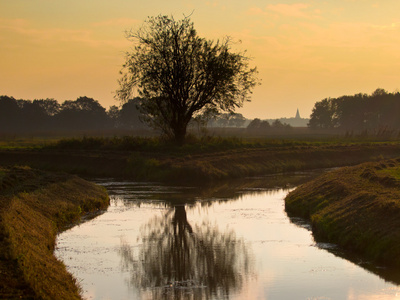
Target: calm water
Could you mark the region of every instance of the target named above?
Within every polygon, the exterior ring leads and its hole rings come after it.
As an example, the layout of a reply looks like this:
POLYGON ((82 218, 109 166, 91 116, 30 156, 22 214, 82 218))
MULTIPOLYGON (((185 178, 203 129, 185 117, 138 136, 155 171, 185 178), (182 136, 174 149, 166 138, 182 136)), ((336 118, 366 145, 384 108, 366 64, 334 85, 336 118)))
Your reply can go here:
POLYGON ((111 204, 105 213, 63 232, 58 238, 56 256, 65 262, 69 271, 76 277, 82 288, 85 299, 396 299, 400 298, 400 289, 397 284, 397 274, 372 266, 353 257, 352 261, 342 258, 341 252, 333 244, 319 244, 314 241, 308 225, 301 220, 288 218, 284 210, 284 198, 287 193, 311 174, 297 174, 254 179, 204 188, 192 188, 170 187, 141 183, 102 181, 109 191, 111 204))

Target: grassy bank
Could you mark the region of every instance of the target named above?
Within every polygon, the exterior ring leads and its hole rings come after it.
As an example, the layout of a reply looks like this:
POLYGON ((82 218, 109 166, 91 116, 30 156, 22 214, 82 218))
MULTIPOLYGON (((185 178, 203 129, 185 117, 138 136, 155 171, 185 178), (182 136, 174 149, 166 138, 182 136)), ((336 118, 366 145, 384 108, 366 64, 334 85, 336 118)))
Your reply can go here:
POLYGON ((75 176, 49 173, 32 169, 28 167, 19 167, 15 168, 0 168, 0 299, 80 299, 79 290, 74 279, 66 270, 65 266, 53 256, 56 236, 59 231, 79 218, 84 212, 95 211, 107 207, 109 202, 107 194, 104 189, 75 176))
POLYGON ((300 144, 283 142, 257 147, 246 146, 220 150, 221 149, 202 151, 154 151, 138 149, 134 151, 94 149, 73 149, 67 148, 61 149, 6 150, 0 151, 0 165, 26 165, 36 168, 53 171, 61 171, 86 176, 106 176, 130 178, 136 180, 146 180, 170 182, 204 182, 291 171, 300 171, 318 168, 323 168, 352 165, 368 161, 374 161, 385 158, 392 158, 400 156, 400 145, 396 143, 335 144, 300 144))
POLYGON ((60 171, 87 176, 108 176, 130 178, 136 180, 142 180, 182 182, 205 182, 290 171, 300 171, 312 169, 352 165, 364 162, 400 156, 400 143, 393 141, 387 142, 356 140, 287 140, 267 139, 209 138, 194 140, 181 147, 166 143, 156 139, 132 138, 88 138, 64 140, 39 148, 23 149, 6 149, 0 150, 0 165, 28 165, 35 168, 54 171, 60 171))
POLYGON ((346 249, 356 252, 368 260, 391 266, 400 267, 400 158, 377 163, 367 163, 352 167, 346 167, 333 171, 299 187, 288 195, 286 199, 286 209, 289 215, 301 216, 311 220, 313 231, 317 239, 335 243, 346 249))

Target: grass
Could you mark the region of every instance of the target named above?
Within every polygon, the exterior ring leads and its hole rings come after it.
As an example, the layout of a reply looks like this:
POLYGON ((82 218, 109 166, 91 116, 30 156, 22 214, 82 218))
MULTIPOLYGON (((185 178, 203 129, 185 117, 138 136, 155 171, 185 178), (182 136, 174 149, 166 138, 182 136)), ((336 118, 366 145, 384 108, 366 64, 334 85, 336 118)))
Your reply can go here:
MULTIPOLYGON (((44 172, 36 169, 67 172, 79 175, 124 177, 139 180, 152 180, 179 183, 199 183, 284 172, 349 165, 399 156, 399 141, 382 141, 378 140, 325 138, 315 139, 289 139, 276 136, 272 138, 202 137, 190 137, 187 144, 180 147, 157 138, 111 137, 89 137, 23 142, 3 144, 0 148, 0 166, 26 165, 30 167, 0 167, 0 298, 51 299, 79 299, 79 291, 74 280, 65 270, 65 266, 53 257, 55 235, 85 212, 100 209, 108 204, 105 191, 77 177, 44 172)), ((335 173, 296 190, 287 200, 287 210, 311 218, 317 235, 332 240, 339 240, 341 244, 354 250, 367 248, 369 240, 380 240, 367 252, 372 258, 384 261, 399 250, 385 230, 400 228, 396 221, 399 217, 396 212, 399 196, 396 192, 398 161, 392 161, 387 164, 377 164, 360 171, 356 168, 345 168, 357 173, 335 173), (393 196, 371 203, 367 202, 388 190, 393 191, 393 196), (372 226, 365 235, 361 232, 371 221, 388 225, 372 226), (370 184, 374 185, 375 194, 366 192, 370 184), (359 207, 356 203, 361 203, 361 208, 366 209, 365 213, 357 214, 359 207), (360 179, 362 183, 354 182, 358 189, 354 190, 352 184, 354 178, 360 179), (381 258, 384 249, 392 249, 381 258), (386 211, 394 218, 384 218, 386 211), (343 204, 338 200, 342 198, 348 199, 343 204), (355 225, 347 220, 357 220, 355 225), (368 209, 376 205, 379 209, 368 209), (392 223, 385 223, 390 219, 392 223)))
POLYGON ((200 137, 189 135, 186 142, 183 146, 179 146, 167 140, 156 137, 134 137, 130 136, 101 137, 93 137, 69 138, 57 140, 52 143, 45 144, 43 148, 50 149, 89 150, 112 150, 123 151, 160 152, 176 155, 207 153, 236 149, 253 148, 268 148, 302 146, 344 145, 365 145, 385 143, 399 144, 400 141, 386 140, 386 141, 368 138, 353 138, 349 139, 333 137, 320 138, 316 139, 310 138, 280 137, 278 136, 266 138, 246 137, 222 137, 208 136, 200 137))
POLYGON ((190 136, 185 146, 178 146, 157 138, 125 137, 89 137, 62 139, 39 148, 6 150, 0 150, 0 165, 27 165, 36 168, 54 171, 60 171, 87 176, 103 176, 122 177, 137 180, 148 180, 178 183, 185 182, 206 182, 289 171, 301 171, 309 169, 333 167, 358 164, 362 162, 395 157, 399 155, 400 143, 395 141, 384 142, 361 139, 341 140, 330 138, 313 140, 299 139, 280 139, 276 137, 268 139, 228 137, 196 137, 190 136))
POLYGON ((386 174, 387 175, 391 178, 395 179, 396 181, 400 181, 400 167, 396 166, 398 167, 393 167, 381 170, 380 169, 380 173, 386 174))
POLYGON ((80 299, 80 291, 75 280, 66 270, 65 266, 53 256, 56 236, 58 232, 78 219, 83 213, 101 209, 107 207, 109 202, 106 191, 102 188, 74 176, 49 173, 32 169, 28 167, 17 167, 9 169, 2 168, 3 175, 0 182, 0 200, 1 204, 0 215, 0 299, 80 299))
POLYGON ((50 135, 51 136, 8 136, 0 135, 0 149, 29 149, 33 148, 37 149, 41 148, 81 150, 109 150, 132 151, 146 151, 180 153, 200 153, 242 148, 251 148, 302 145, 352 144, 385 143, 398 143, 399 139, 384 139, 377 137, 369 137, 355 136, 348 137, 336 135, 328 135, 322 136, 309 134, 307 135, 297 135, 289 136, 285 135, 255 136, 243 134, 246 129, 242 129, 243 133, 234 132, 235 135, 216 135, 200 136, 192 134, 188 135, 186 143, 182 146, 178 146, 160 137, 146 137, 126 135, 104 136, 80 134, 71 135, 71 137, 50 135))
POLYGON ((301 216, 311 220, 313 231, 317 239, 336 243, 344 248, 360 254, 367 260, 384 264, 390 266, 400 267, 400 203, 400 185, 397 179, 400 159, 395 159, 382 162, 368 163, 353 167, 346 167, 331 172, 301 186, 289 194, 285 200, 286 210, 290 215, 301 216))

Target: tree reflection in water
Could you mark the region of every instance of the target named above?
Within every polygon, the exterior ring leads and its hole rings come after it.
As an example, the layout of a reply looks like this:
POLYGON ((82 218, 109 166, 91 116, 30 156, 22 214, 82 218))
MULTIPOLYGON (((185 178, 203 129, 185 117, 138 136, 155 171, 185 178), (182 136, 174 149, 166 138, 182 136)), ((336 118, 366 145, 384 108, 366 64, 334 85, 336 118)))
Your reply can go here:
POLYGON ((246 278, 250 273, 252 268, 252 261, 247 247, 242 239, 237 239, 234 232, 230 230, 221 233, 217 227, 207 223, 193 227, 188 223, 185 205, 175 207, 162 216, 153 218, 150 222, 141 228, 141 239, 138 250, 122 240, 120 252, 124 269, 130 271, 130 283, 141 290, 143 298, 164 299, 196 299, 225 298, 234 292, 240 290, 246 278))

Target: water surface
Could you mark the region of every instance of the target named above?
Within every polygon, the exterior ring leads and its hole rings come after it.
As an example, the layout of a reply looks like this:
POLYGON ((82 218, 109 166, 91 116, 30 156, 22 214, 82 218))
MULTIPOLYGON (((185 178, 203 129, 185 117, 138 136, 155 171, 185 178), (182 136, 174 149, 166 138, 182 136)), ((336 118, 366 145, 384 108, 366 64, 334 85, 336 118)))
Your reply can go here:
POLYGON ((245 180, 206 187, 176 187, 129 182, 100 181, 109 190, 111 205, 105 213, 70 229, 58 237, 56 255, 65 262, 69 271, 76 277, 82 288, 85 299, 399 299, 400 290, 396 282, 398 275, 368 264, 355 257, 350 261, 342 257, 343 253, 334 245, 315 242, 307 223, 299 219, 289 219, 284 210, 284 197, 295 186, 312 174, 301 174, 276 176, 245 180), (367 267, 375 272, 368 271, 367 267))

